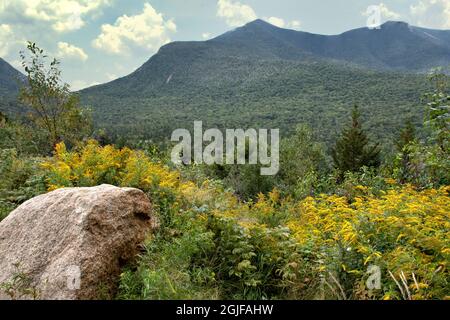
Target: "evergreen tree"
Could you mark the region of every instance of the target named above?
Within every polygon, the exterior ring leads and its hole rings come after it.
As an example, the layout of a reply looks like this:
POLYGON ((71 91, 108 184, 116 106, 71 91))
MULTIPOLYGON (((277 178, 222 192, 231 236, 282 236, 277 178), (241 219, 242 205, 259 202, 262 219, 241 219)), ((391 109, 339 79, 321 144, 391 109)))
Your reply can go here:
POLYGON ((380 149, 378 144, 373 145, 369 145, 369 140, 362 127, 359 109, 356 105, 352 112, 352 124, 347 128, 343 129, 341 136, 336 143, 335 147, 332 150, 332 155, 335 166, 342 174, 348 171, 353 172, 357 172, 363 167, 378 167, 380 164, 380 149))

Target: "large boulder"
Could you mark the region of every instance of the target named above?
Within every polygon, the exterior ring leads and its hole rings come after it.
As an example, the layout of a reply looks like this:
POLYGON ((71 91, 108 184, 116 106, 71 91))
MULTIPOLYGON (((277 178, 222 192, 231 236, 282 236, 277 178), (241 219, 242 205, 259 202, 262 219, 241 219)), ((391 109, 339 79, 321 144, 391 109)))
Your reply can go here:
POLYGON ((27 201, 0 223, 0 299, 95 299, 111 297, 114 293, 121 268, 138 253, 140 246, 156 223, 152 214, 151 203, 142 191, 130 188, 120 188, 108 185, 89 188, 70 188, 60 189, 27 201))

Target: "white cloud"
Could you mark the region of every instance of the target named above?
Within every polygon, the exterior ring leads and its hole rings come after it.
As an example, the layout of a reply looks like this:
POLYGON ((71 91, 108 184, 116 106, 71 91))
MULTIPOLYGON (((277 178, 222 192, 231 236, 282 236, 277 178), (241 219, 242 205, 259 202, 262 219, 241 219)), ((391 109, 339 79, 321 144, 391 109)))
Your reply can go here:
MULTIPOLYGON (((401 15, 391 10, 383 3, 379 3, 378 5, 374 5, 369 8, 372 8, 377 7, 377 9, 378 9, 382 19, 385 20, 397 20, 401 18, 401 15)), ((370 10, 369 10, 362 12, 362 15, 367 17, 372 15, 374 13, 370 10)))
POLYGON ((11 65, 16 69, 23 72, 24 70, 22 69, 24 69, 21 61, 17 60, 14 60, 9 62, 10 64, 11 65))
POLYGON ((206 40, 210 39, 211 37, 211 33, 205 32, 207 33, 202 33, 202 38, 206 40))
POLYGON ((280 28, 286 28, 290 29, 299 30, 301 26, 301 22, 298 20, 293 20, 289 22, 284 22, 286 21, 281 18, 275 17, 269 17, 264 19, 271 24, 280 28))
POLYGON ((108 24, 101 25, 101 33, 93 42, 93 47, 115 54, 126 54, 130 51, 130 46, 137 46, 145 49, 149 51, 155 51, 161 46, 170 42, 170 34, 176 32, 176 24, 171 20, 165 20, 162 14, 157 12, 150 4, 145 3, 143 13, 133 16, 123 15, 117 19, 114 25, 108 24))
POLYGON ((241 3, 237 1, 233 2, 232 0, 218 0, 217 7, 217 16, 224 19, 227 24, 232 27, 236 27, 241 26, 251 21, 252 21, 258 18, 254 10, 249 6, 241 3))
POLYGON ((301 29, 301 21, 297 20, 294 20, 290 22, 288 26, 290 29, 299 30, 301 29))
MULTIPOLYGON (((217 5, 217 16, 224 19, 227 24, 232 27, 236 27, 241 26, 249 22, 256 20, 258 17, 253 8, 248 5, 242 3, 238 1, 228 0, 218 0, 217 5)), ((269 23, 280 28, 284 28, 299 29, 301 24, 299 20, 294 20, 290 22, 287 22, 283 19, 278 17, 273 16, 263 18, 269 23)))
POLYGON ((381 16, 388 20, 390 19, 392 20, 396 20, 401 18, 401 15, 389 9, 384 3, 381 3, 379 4, 381 12, 381 16))
POLYGON ((284 20, 280 18, 276 17, 270 17, 266 19, 269 23, 280 28, 284 28, 285 26, 286 25, 284 20))
MULTIPOLYGON (((18 58, 18 52, 26 47, 26 40, 38 41, 38 44, 48 52, 57 45, 57 41, 58 33, 77 30, 84 26, 88 19, 93 17, 101 12, 103 7, 110 4, 113 0, 0 0, 0 56, 14 60, 18 58)), ((56 54, 57 50, 52 52, 56 54)))
POLYGON ((111 0, 1 0, 0 7, 0 18, 2 21, 31 22, 50 24, 53 29, 58 32, 63 32, 77 30, 84 26, 86 17, 98 13, 102 7, 109 5, 111 0))
POLYGON ((0 57, 2 57, 6 56, 9 52, 11 44, 10 41, 12 37, 12 30, 10 26, 6 24, 0 24, 0 57))
POLYGON ((63 59, 65 58, 78 60, 85 61, 88 59, 88 55, 84 52, 84 50, 80 48, 65 42, 58 42, 58 50, 56 56, 59 58, 63 59))
POLYGON ((415 5, 410 5, 410 12, 414 23, 420 26, 432 28, 443 29, 450 29, 450 0, 421 0, 415 5))
MULTIPOLYGON (((23 37, 16 33, 12 25, 6 24, 0 24, 0 57, 4 58, 13 53, 18 53, 18 51, 26 46, 26 41, 23 37)), ((13 57, 17 59, 17 56, 13 57)))
POLYGON ((115 74, 110 73, 106 73, 106 77, 108 81, 111 81, 115 80, 119 78, 120 77, 115 74))
POLYGON ((71 91, 76 91, 84 89, 93 86, 98 85, 101 83, 99 82, 89 82, 81 80, 74 80, 76 81, 72 81, 70 87, 71 91))

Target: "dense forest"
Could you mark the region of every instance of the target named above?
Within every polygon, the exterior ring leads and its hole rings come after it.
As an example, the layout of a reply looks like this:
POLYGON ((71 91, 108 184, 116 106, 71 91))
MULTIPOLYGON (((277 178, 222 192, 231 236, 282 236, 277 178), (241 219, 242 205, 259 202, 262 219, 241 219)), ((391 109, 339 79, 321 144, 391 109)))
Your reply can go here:
POLYGON ((416 125, 420 125, 423 114, 421 107, 421 92, 426 92, 431 88, 424 75, 408 75, 391 72, 377 72, 324 63, 314 64, 280 61, 253 61, 237 58, 194 65, 187 69, 185 74, 174 74, 169 83, 160 85, 144 95, 146 88, 138 84, 123 88, 120 83, 111 87, 110 92, 104 90, 97 92, 95 87, 81 94, 83 103, 89 106, 95 106, 94 119, 101 128, 107 128, 108 132, 126 137, 157 141, 168 138, 174 129, 192 126, 195 120, 202 119, 206 127, 231 128, 279 128, 285 137, 290 136, 298 123, 309 123, 320 140, 330 144, 336 136, 345 120, 350 114, 352 105, 357 104, 361 106, 366 121, 365 125, 373 133, 374 138, 383 140, 388 144, 392 139, 396 131, 404 121, 411 120, 416 125), (201 75, 209 69, 215 68, 213 73, 203 81, 201 75), (126 91, 130 95, 122 98, 114 93, 126 91), (91 96, 90 90, 95 91, 91 96))

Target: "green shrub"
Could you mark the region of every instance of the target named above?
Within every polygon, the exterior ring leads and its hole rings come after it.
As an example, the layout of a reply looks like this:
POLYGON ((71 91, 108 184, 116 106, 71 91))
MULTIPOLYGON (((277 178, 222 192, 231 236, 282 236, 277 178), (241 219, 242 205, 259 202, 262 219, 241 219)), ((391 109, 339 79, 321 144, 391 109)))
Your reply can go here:
POLYGON ((10 212, 25 201, 45 192, 44 173, 40 166, 40 159, 25 157, 19 157, 15 149, 5 149, 0 151, 0 220, 4 219, 10 212))
POLYGON ((141 255, 137 265, 130 266, 121 274, 118 299, 142 299, 146 300, 165 299, 208 299, 219 298, 218 289, 215 284, 215 274, 210 270, 201 266, 195 266, 194 258, 202 252, 210 252, 213 246, 212 234, 190 213, 189 216, 181 215, 176 218, 179 229, 171 229, 163 233, 158 233, 155 237, 148 240, 141 255))

